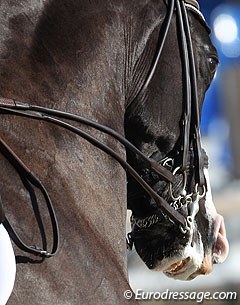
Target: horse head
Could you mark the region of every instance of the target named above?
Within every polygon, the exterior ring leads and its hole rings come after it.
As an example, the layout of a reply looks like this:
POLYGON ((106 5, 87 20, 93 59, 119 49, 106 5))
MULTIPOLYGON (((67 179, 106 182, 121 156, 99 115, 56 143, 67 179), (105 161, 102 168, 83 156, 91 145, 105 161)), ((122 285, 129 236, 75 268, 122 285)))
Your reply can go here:
POLYGON ((140 175, 165 201, 165 211, 129 177, 128 182, 128 206, 133 211, 132 226, 132 237, 138 253, 151 269, 160 270, 175 278, 189 279, 201 273, 208 273, 212 267, 212 261, 220 262, 225 259, 228 249, 223 219, 216 211, 212 202, 209 182, 206 171, 207 158, 203 152, 195 149, 192 132, 185 160, 186 169, 180 168, 182 163, 182 116, 185 110, 186 82, 182 58, 184 49, 177 46, 183 42, 179 34, 178 18, 173 9, 170 25, 159 60, 154 60, 157 65, 152 65, 158 39, 164 32, 170 3, 183 5, 187 1, 196 66, 199 107, 193 111, 201 110, 205 92, 214 75, 218 61, 216 51, 211 43, 205 23, 194 6, 196 0, 174 1, 141 0, 137 1, 90 1, 78 0, 14 1, 4 0, 0 12, 0 81, 0 96, 11 99, 0 99, 2 118, 0 122, 3 138, 14 150, 17 158, 6 156, 7 146, 2 147, 0 156, 1 168, 0 189, 4 210, 16 230, 23 233, 29 243, 43 244, 43 248, 30 247, 31 252, 49 256, 45 249, 52 234, 49 216, 46 212, 46 192, 33 191, 33 187, 39 186, 35 179, 32 188, 28 179, 32 172, 40 179, 50 195, 56 211, 61 236, 58 254, 51 260, 46 259, 34 260, 15 247, 18 265, 18 274, 13 293, 8 304, 32 304, 34 296, 36 304, 78 304, 83 300, 84 304, 129 304, 129 300, 123 300, 123 291, 130 288, 127 280, 125 248, 126 177, 124 172, 111 157, 115 157, 124 168, 135 172, 124 160, 125 148, 107 135, 112 135, 124 145, 124 118, 126 137, 138 148, 138 157, 127 149, 128 162, 140 175), (149 168, 141 161, 139 150, 163 166, 170 177, 171 184, 149 168), (11 165, 21 159, 25 159, 29 169, 19 176, 11 165), (197 168, 204 172, 204 179, 198 179, 197 168), (90 142, 80 141, 77 134, 90 142), (183 225, 176 224, 177 219, 182 220, 183 225), (112 156, 106 156, 101 150, 112 156), (31 198, 31 204, 26 204, 31 198))
MULTIPOLYGON (((208 160, 206 153, 201 149, 201 161, 196 164, 196 148, 199 144, 190 143, 186 158, 186 170, 181 172, 183 147, 188 136, 183 130, 182 123, 186 100, 186 74, 184 70, 189 68, 183 60, 184 50, 176 46, 182 43, 184 33, 179 35, 179 16, 173 15, 168 34, 153 77, 144 91, 137 94, 132 99, 128 106, 125 123, 126 137, 137 146, 144 154, 158 162, 175 175, 175 182, 167 182, 162 180, 156 172, 145 168, 144 164, 130 152, 127 151, 128 161, 136 168, 138 172, 165 201, 185 218, 189 223, 189 230, 185 230, 174 222, 148 194, 140 188, 136 182, 128 177, 128 205, 132 212, 132 229, 131 238, 139 255, 150 269, 163 271, 166 275, 176 279, 189 280, 201 274, 211 273, 214 263, 221 263, 226 259, 228 252, 228 244, 223 217, 217 213, 212 198, 207 166, 208 160), (199 188, 197 179, 200 163, 202 163, 202 187, 199 188)), ((204 18, 198 9, 196 1, 191 1, 187 5, 189 24, 192 42, 192 49, 195 61, 195 75, 198 106, 196 111, 201 113, 204 96, 214 76, 218 63, 218 56, 209 36, 210 31, 205 22, 204 18)), ((149 56, 148 49, 156 37, 156 32, 152 31, 142 57, 149 56)), ((147 70, 140 58, 139 65, 143 72, 147 70)), ((139 83, 143 82, 139 76, 139 83)), ((191 87, 195 83, 191 81, 191 87)), ((143 88, 139 86, 139 92, 143 88)), ((191 126, 196 123, 190 122, 191 126)))

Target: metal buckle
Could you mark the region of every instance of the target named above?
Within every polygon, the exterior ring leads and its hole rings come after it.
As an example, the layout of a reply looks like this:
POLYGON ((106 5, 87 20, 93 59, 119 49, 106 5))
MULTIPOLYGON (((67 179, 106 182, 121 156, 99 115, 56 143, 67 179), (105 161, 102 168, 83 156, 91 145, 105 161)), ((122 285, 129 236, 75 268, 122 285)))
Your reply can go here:
POLYGON ((132 234, 130 233, 128 233, 126 237, 127 250, 131 251, 133 247, 133 243, 132 234))

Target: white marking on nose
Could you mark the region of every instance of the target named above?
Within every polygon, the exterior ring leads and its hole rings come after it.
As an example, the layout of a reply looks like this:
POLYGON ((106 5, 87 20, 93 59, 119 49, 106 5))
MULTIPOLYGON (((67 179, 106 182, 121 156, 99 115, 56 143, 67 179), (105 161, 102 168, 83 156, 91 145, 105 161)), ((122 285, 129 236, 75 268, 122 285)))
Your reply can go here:
POLYGON ((213 202, 212 194, 211 189, 210 181, 209 177, 209 173, 208 169, 204 168, 204 173, 206 181, 207 186, 206 197, 205 206, 207 214, 211 215, 214 219, 217 214, 217 212, 213 202))

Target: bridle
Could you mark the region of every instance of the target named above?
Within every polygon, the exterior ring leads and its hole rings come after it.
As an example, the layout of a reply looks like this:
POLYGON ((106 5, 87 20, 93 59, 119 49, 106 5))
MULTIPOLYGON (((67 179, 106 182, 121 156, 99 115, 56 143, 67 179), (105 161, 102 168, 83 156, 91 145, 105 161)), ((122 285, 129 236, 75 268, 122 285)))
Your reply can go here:
MULTIPOLYGON (((163 35, 159 37, 158 48, 149 73, 136 99, 140 99, 147 89, 155 71, 164 46, 174 11, 176 11, 177 21, 179 28, 180 42, 179 46, 182 58, 182 65, 184 80, 184 87, 183 91, 184 95, 184 107, 182 115, 182 121, 180 122, 182 127, 180 149, 177 153, 182 156, 181 165, 174 168, 174 159, 167 157, 160 161, 161 164, 168 165, 171 163, 171 171, 173 175, 182 174, 183 178, 183 187, 179 195, 175 197, 172 190, 173 182, 169 181, 169 194, 171 198, 171 205, 175 210, 179 210, 184 205, 190 206, 189 210, 190 214, 186 219, 186 223, 185 228, 180 224, 180 231, 185 234, 187 231, 191 231, 194 218, 198 212, 199 206, 199 200, 205 197, 206 192, 204 170, 208 166, 205 151, 201 148, 200 120, 197 81, 194 55, 187 10, 189 9, 197 14, 197 15, 204 24, 208 31, 210 31, 202 14, 199 10, 200 8, 196 0, 175 0, 167 1, 168 11, 162 27, 163 28, 163 35), (195 188, 194 192, 186 193, 187 172, 189 168, 189 150, 194 156, 193 162, 190 166, 194 168, 195 174, 195 188)), ((136 226, 139 228, 149 228, 155 224, 159 223, 162 219, 161 214, 155 213, 144 218, 139 218, 134 215, 131 216, 131 223, 132 227, 136 226)), ((132 238, 131 233, 128 235, 130 241, 132 238)))
MULTIPOLYGON (((155 72, 168 32, 174 11, 176 12, 179 29, 181 45, 179 46, 182 54, 182 63, 184 78, 184 107, 182 123, 182 148, 181 153, 182 159, 181 166, 172 171, 165 167, 170 161, 168 158, 159 163, 147 157, 136 147, 120 134, 108 127, 91 120, 75 114, 21 102, 12 99, 0 98, 0 114, 12 115, 25 117, 31 119, 45 121, 57 125, 74 133, 85 139, 98 148, 115 159, 142 187, 156 203, 164 214, 175 224, 179 227, 182 233, 184 234, 191 229, 194 214, 196 214, 199 198, 205 196, 205 191, 199 192, 199 187, 204 189, 205 181, 203 170, 204 166, 200 134, 200 121, 198 103, 196 72, 187 9, 197 11, 200 17, 199 7, 196 0, 167 0, 167 13, 161 31, 156 52, 146 80, 139 93, 142 94, 147 88, 155 72), (78 127, 72 125, 69 121, 80 123, 91 127, 109 135, 117 140, 121 143, 128 149, 141 158, 145 167, 157 173, 160 178, 168 183, 171 191, 171 186, 176 180, 176 173, 181 174, 187 178, 188 160, 189 150, 191 149, 194 155, 195 179, 196 185, 194 194, 187 194, 184 188, 179 196, 176 199, 172 193, 173 202, 182 201, 191 202, 192 206, 192 214, 185 218, 174 205, 167 202, 156 192, 152 188, 137 172, 134 168, 112 149, 78 127)), ((46 257, 50 257, 55 255, 58 249, 59 239, 59 233, 58 224, 52 203, 47 191, 41 182, 7 144, 0 136, 0 151, 14 167, 23 181, 26 188, 29 192, 36 188, 40 190, 46 202, 52 224, 53 238, 53 245, 51 251, 47 250, 43 242, 43 247, 27 246, 20 238, 4 215, 3 219, 3 223, 14 241, 21 249, 29 253, 46 257)), ((131 219, 133 223, 139 227, 152 225, 159 222, 158 215, 152 215, 151 219, 142 220, 142 226, 138 220, 131 219)))

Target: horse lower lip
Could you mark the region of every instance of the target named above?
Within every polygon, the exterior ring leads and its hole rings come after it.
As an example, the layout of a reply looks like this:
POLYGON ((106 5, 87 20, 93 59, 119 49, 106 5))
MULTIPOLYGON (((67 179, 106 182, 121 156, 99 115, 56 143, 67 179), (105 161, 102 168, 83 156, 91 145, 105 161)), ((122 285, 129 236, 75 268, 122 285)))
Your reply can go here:
POLYGON ((164 270, 164 272, 170 275, 174 275, 180 272, 178 271, 182 271, 183 268, 187 265, 190 260, 190 257, 187 257, 186 259, 178 261, 170 266, 168 269, 164 270))

